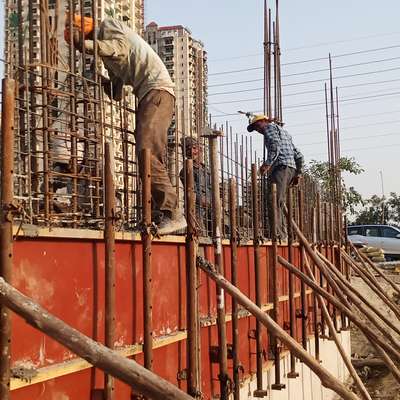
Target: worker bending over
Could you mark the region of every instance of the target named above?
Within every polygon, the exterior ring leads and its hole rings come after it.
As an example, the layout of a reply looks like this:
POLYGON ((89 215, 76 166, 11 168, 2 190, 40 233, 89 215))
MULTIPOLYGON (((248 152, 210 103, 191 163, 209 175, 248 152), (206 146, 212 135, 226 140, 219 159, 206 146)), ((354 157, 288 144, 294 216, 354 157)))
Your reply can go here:
MULTIPOLYGON (((97 45, 97 53, 101 58, 108 72, 110 80, 103 82, 105 93, 117 101, 121 99, 124 84, 131 86, 138 99, 138 108, 136 112, 136 154, 140 164, 141 149, 149 149, 151 153, 151 188, 153 208, 153 221, 158 225, 158 233, 162 235, 169 234, 186 227, 186 221, 182 211, 178 209, 176 192, 172 185, 166 168, 167 132, 172 120, 175 104, 174 85, 164 64, 157 54, 146 41, 120 21, 112 18, 106 18, 100 23, 98 32, 93 32, 93 19, 84 16, 84 28, 82 33, 82 24, 80 16, 75 15, 73 39, 76 48, 81 51, 85 48, 86 53, 93 54, 97 45), (96 33, 96 41, 92 40, 96 33)), ((69 42, 70 34, 66 26, 65 38, 69 42)), ((139 171, 142 177, 143 171, 139 171)))
POLYGON ((297 185, 303 168, 304 162, 303 156, 293 143, 291 137, 286 130, 285 130, 271 119, 264 115, 255 115, 246 129, 250 132, 255 131, 264 135, 267 152, 267 158, 260 168, 260 175, 268 174, 267 183, 267 203, 269 222, 270 228, 272 224, 271 218, 272 214, 272 194, 271 185, 275 182, 277 190, 277 203, 276 230, 278 240, 287 240, 287 230, 286 219, 283 210, 289 185, 297 185))

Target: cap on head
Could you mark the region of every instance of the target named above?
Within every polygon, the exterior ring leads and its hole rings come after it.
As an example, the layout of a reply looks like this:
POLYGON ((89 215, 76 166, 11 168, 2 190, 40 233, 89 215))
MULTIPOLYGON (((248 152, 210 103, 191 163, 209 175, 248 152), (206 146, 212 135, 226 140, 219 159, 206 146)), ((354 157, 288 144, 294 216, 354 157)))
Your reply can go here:
POLYGON ((255 130, 255 124, 260 121, 263 121, 270 122, 271 120, 268 116, 260 114, 261 115, 257 115, 253 116, 247 128, 248 132, 251 132, 255 130))
MULTIPOLYGON (((82 16, 78 14, 74 14, 72 18, 73 25, 73 29, 78 31, 82 33, 84 38, 87 38, 94 28, 94 22, 93 18, 85 16, 82 19, 82 16)), ((70 43, 70 32, 69 15, 67 12, 65 22, 64 38, 67 43, 70 43)))

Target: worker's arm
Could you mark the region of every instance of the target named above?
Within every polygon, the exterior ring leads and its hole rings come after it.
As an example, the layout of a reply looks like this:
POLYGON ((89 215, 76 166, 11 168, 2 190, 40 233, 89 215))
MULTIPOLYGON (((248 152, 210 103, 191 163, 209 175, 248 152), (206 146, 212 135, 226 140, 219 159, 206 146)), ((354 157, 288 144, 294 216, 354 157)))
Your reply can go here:
POLYGON ((303 171, 304 163, 304 158, 301 152, 294 146, 294 156, 296 167, 296 172, 290 184, 292 186, 297 186, 301 177, 303 171))
MULTIPOLYGON (((112 58, 128 57, 130 48, 129 44, 125 39, 121 38, 116 38, 118 39, 100 40, 96 41, 98 53, 99 56, 104 57, 114 57, 112 58)), ((94 54, 94 40, 85 40, 84 43, 86 52, 89 54, 94 54)))
POLYGON ((294 156, 296 167, 296 175, 301 175, 303 171, 304 163, 304 158, 301 152, 295 147, 294 148, 294 156))

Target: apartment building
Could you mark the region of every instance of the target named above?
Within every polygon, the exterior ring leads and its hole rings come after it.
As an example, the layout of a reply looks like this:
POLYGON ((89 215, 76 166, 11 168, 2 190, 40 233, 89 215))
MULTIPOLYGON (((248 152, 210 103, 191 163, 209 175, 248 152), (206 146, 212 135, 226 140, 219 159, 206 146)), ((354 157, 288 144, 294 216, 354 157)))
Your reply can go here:
POLYGON ((207 55, 202 42, 193 38, 189 29, 180 25, 159 27, 154 21, 146 26, 145 33, 145 39, 159 55, 165 64, 175 84, 176 98, 176 113, 173 127, 178 129, 178 139, 184 134, 190 136, 199 137, 206 122, 207 118, 207 55))

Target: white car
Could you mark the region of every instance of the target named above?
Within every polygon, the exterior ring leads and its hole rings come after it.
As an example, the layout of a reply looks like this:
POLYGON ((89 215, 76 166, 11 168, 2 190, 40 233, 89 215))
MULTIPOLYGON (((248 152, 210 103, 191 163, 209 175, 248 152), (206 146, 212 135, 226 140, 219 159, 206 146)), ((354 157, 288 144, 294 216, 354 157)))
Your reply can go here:
POLYGON ((396 227, 387 225, 355 225, 351 226, 348 226, 348 237, 351 242, 355 244, 362 244, 383 249, 387 260, 400 258, 400 229, 396 227))

